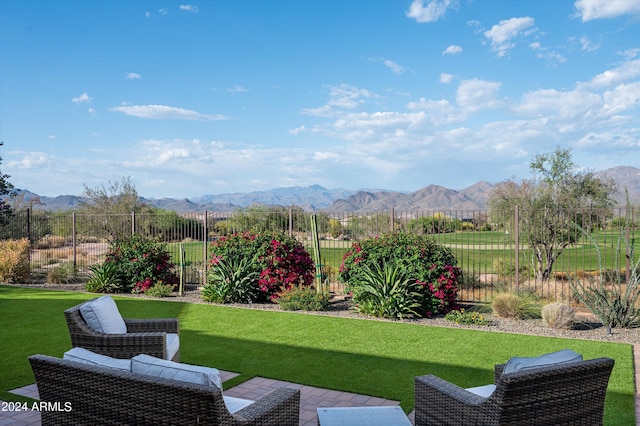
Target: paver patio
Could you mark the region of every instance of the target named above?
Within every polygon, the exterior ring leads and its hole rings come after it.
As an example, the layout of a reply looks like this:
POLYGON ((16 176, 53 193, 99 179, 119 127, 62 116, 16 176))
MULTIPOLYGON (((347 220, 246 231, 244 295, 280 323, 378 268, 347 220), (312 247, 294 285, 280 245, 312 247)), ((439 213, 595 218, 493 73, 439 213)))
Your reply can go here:
MULTIPOLYGON (((224 391, 224 395, 233 397, 256 400, 275 389, 282 387, 288 387, 299 389, 301 393, 300 410, 300 426, 317 426, 317 407, 381 406, 398 405, 398 402, 375 397, 308 386, 266 378, 256 377, 224 391)), ((28 426, 37 426, 41 425, 39 412, 28 411, 30 412, 0 412, 0 426, 28 426)), ((39 398, 36 384, 32 384, 11 392, 13 393, 35 399, 39 398)), ((225 381, 238 375, 234 373, 221 371, 221 379, 225 381)), ((413 424, 413 412, 408 416, 413 424)))
MULTIPOLYGON (((300 389, 301 393, 300 412, 300 426, 317 426, 317 407, 324 407, 369 406, 398 405, 398 402, 369 396, 303 385, 271 379, 256 377, 225 391, 225 395, 240 398, 256 400, 276 388, 285 386, 300 389)), ((40 413, 31 411, 25 412, 5 412, 0 412, 0 426, 40 426, 40 413)), ((633 347, 634 355, 636 392, 635 399, 636 425, 640 426, 640 343, 635 343, 633 347)), ((39 399, 36 385, 32 384, 11 392, 35 399, 39 399)), ((221 377, 224 382, 238 375, 235 373, 221 371, 221 377)), ((414 413, 409 413, 409 418, 414 424, 414 413)))

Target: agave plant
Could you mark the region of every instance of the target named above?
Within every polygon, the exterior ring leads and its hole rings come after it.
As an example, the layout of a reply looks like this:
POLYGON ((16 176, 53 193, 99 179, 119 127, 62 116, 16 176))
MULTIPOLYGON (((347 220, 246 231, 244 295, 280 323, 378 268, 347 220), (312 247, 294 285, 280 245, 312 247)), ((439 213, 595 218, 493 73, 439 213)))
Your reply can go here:
POLYGON ((615 273, 609 275, 603 266, 602 255, 597 243, 591 234, 584 232, 587 237, 594 246, 597 254, 598 264, 598 280, 588 277, 589 285, 585 285, 582 281, 575 277, 571 277, 571 286, 575 297, 589 309, 602 323, 610 331, 613 327, 628 328, 640 327, 640 258, 634 261, 634 242, 629 240, 625 231, 621 232, 618 241, 614 266, 615 273), (621 274, 621 256, 629 259, 630 268, 628 280, 621 274))
POLYGON ((87 291, 99 293, 115 293, 123 291, 123 284, 117 264, 110 262, 104 262, 101 264, 95 264, 90 266, 91 276, 88 280, 85 286, 87 291))
POLYGON ((259 289, 257 283, 260 275, 246 258, 231 258, 226 260, 222 259, 210 270, 207 282, 202 291, 202 296, 204 300, 219 303, 249 303, 255 301, 258 297, 259 289))
POLYGON ((418 290, 418 285, 416 281, 405 274, 404 270, 393 262, 384 262, 381 267, 378 263, 372 267, 364 265, 362 274, 354 287, 353 300, 358 311, 367 314, 385 318, 398 319, 420 316, 415 310, 421 306, 419 302, 421 296, 418 290))

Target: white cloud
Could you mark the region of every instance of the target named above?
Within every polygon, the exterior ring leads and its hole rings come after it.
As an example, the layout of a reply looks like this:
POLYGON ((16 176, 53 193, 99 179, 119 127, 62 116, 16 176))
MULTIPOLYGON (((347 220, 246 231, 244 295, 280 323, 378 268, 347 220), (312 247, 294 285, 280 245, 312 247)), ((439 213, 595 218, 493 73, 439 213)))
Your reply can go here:
POLYGON ((126 76, 127 79, 141 79, 141 75, 137 73, 133 72, 129 72, 131 73, 127 73, 126 76))
POLYGON ((337 86, 328 86, 329 92, 329 100, 324 106, 313 108, 305 108, 300 112, 305 115, 325 117, 331 117, 337 115, 343 110, 353 110, 358 108, 365 103, 366 100, 379 97, 376 94, 370 91, 346 84, 341 84, 337 86))
POLYGON ((624 51, 617 52, 619 56, 620 54, 624 59, 629 60, 637 58, 640 54, 640 48, 631 48, 633 49, 628 49, 624 51))
POLYGON ((53 157, 45 153, 41 152, 31 152, 25 154, 21 159, 17 160, 10 161, 6 164, 10 167, 21 169, 31 169, 40 167, 45 165, 53 160, 53 157))
POLYGON ((577 14, 581 17, 582 22, 586 22, 597 19, 606 19, 613 18, 627 14, 632 15, 640 15, 640 0, 578 0, 574 3, 574 7, 577 9, 577 14))
POLYGON ((306 131, 306 126, 303 125, 296 128, 288 130, 290 134, 295 135, 302 133, 306 131))
POLYGON ((237 85, 234 86, 226 89, 226 91, 229 93, 237 94, 238 93, 245 93, 249 91, 245 88, 241 86, 237 85))
POLYGON ((110 111, 114 111, 121 112, 125 114, 137 117, 151 119, 167 119, 190 120, 208 121, 219 120, 226 120, 230 118, 228 117, 216 114, 209 115, 186 109, 160 105, 126 105, 122 106, 110 108, 110 111))
POLYGON ((439 81, 442 83, 446 84, 451 82, 455 77, 456 76, 451 74, 445 73, 441 73, 440 76, 439 81))
POLYGON ((337 161, 341 158, 340 157, 337 153, 331 152, 315 152, 313 158, 318 161, 329 161, 327 160, 337 161))
POLYGON ((51 140, 56 139, 56 136, 53 134, 49 134, 47 138, 51 140))
POLYGON ((181 5, 179 6, 180 10, 191 13, 198 13, 199 10, 197 6, 189 5, 181 5))
POLYGON ((589 81, 585 83, 579 83, 578 87, 589 89, 593 89, 611 87, 619 83, 635 79, 640 77, 640 59, 623 62, 620 66, 606 71, 595 76, 589 81))
POLYGON ((378 62, 382 63, 394 73, 399 75, 404 73, 406 70, 406 68, 400 65, 395 62, 388 59, 382 58, 370 58, 369 60, 371 61, 378 62))
POLYGON ((425 23, 434 22, 444 17, 448 9, 458 7, 458 1, 454 0, 432 0, 427 2, 427 0, 413 0, 408 11, 406 12, 406 16, 415 20, 419 23, 425 23))
POLYGON ((158 13, 161 15, 167 15, 169 12, 167 8, 162 8, 158 10, 158 13))
POLYGON ((384 60, 384 65, 388 67, 394 74, 402 74, 405 72, 405 68, 394 62, 390 60, 384 60))
POLYGON ((580 47, 581 46, 582 51, 590 52, 598 50, 600 47, 600 43, 593 43, 587 36, 583 36, 579 38, 580 47))
POLYGON ((534 19, 530 17, 523 17, 519 18, 513 18, 501 21, 490 29, 484 32, 484 36, 489 40, 493 51, 497 52, 498 56, 504 56, 507 52, 507 51, 515 46, 514 39, 520 36, 529 34, 535 30, 533 27, 535 23, 534 19))
POLYGON ((86 103, 91 102, 92 98, 85 92, 78 96, 71 99, 72 102, 77 104, 82 103, 86 103))
POLYGON ((496 96, 501 87, 501 83, 481 80, 477 79, 466 80, 461 82, 456 93, 456 102, 465 112, 473 112, 489 108, 497 108, 500 104, 496 96))
POLYGON ((449 45, 442 53, 442 55, 456 55, 461 53, 462 52, 462 48, 460 46, 454 45, 449 45))

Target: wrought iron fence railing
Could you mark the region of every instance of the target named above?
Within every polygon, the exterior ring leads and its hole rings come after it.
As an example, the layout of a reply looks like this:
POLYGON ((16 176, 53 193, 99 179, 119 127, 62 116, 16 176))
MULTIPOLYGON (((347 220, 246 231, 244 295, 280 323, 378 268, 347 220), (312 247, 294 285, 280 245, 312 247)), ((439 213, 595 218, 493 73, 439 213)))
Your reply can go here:
POLYGON ((285 232, 299 240, 313 256, 313 241, 310 215, 314 215, 319 237, 320 256, 333 291, 344 292, 344 284, 339 282, 338 273, 343 256, 354 242, 386 233, 402 231, 426 235, 452 250, 464 275, 459 294, 462 300, 479 302, 489 300, 496 289, 506 286, 521 290, 533 291, 546 298, 566 298, 570 296, 569 275, 590 275, 599 268, 593 240, 597 242, 606 269, 623 268, 622 274, 629 273, 629 261, 638 245, 634 237, 638 227, 639 207, 603 210, 587 209, 571 212, 542 210, 531 212, 495 212, 479 210, 447 210, 363 212, 306 212, 296 208, 264 211, 209 212, 182 214, 173 212, 88 215, 77 212, 55 213, 27 210, 16 212, 0 232, 0 239, 28 238, 32 245, 30 264, 32 274, 46 274, 48 270, 62 264, 71 264, 80 275, 87 274, 91 265, 102 261, 112 239, 137 234, 163 242, 178 266, 182 249, 185 254, 184 270, 186 283, 203 284, 206 279, 209 244, 219 237, 239 232, 257 232, 270 231, 285 232), (593 239, 588 239, 583 231, 588 231, 593 239), (625 239, 630 243, 630 248, 623 244, 625 239))

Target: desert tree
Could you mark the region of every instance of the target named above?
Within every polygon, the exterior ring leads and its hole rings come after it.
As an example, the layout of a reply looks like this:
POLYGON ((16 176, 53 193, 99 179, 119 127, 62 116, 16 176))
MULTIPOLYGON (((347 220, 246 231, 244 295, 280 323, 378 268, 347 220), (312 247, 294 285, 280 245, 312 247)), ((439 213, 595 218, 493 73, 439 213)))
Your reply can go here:
POLYGON ((608 209, 615 203, 611 197, 615 189, 615 184, 612 180, 598 177, 591 171, 584 171, 573 161, 570 149, 556 148, 554 152, 536 155, 529 165, 533 177, 519 182, 512 179, 506 181, 497 186, 490 195, 489 202, 493 217, 513 218, 516 206, 518 207, 520 232, 531 249, 533 266, 536 279, 543 282, 549 280, 554 264, 565 248, 576 242, 581 236, 579 229, 573 225, 577 224, 583 229, 592 229, 600 225, 601 209, 608 209))
MULTIPOLYGON (((12 214, 12 208, 10 202, 10 198, 14 195, 13 186, 8 180, 10 176, 6 174, 3 174, 0 170, 0 225, 5 226, 9 221, 9 219, 12 214)), ((0 142, 0 146, 3 146, 4 142, 0 142)), ((0 156, 0 165, 3 159, 0 156)))
POLYGON ((132 213, 138 214, 148 212, 150 208, 142 202, 130 177, 124 177, 119 180, 109 181, 107 185, 102 184, 90 189, 85 183, 82 196, 85 199, 81 202, 79 212, 82 216, 83 228, 92 229, 101 229, 103 236, 110 240, 130 236, 132 232, 132 213))

